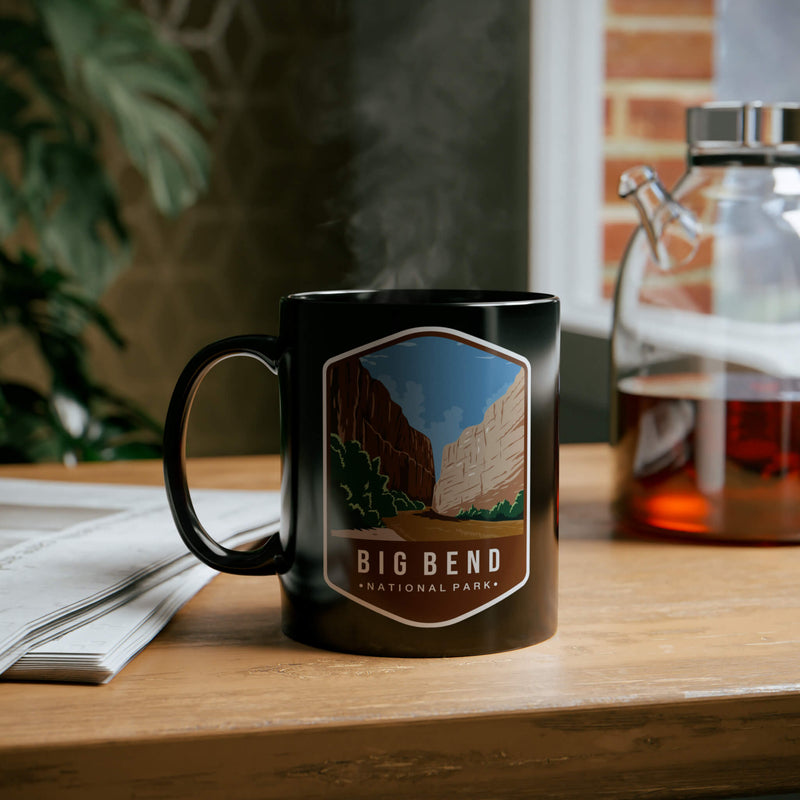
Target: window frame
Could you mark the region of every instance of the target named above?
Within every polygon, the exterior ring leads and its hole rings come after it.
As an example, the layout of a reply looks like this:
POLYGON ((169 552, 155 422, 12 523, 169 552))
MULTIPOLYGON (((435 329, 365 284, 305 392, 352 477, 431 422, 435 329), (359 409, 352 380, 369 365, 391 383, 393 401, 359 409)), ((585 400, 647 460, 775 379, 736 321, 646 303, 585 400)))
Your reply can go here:
POLYGON ((601 0, 531 0, 531 61, 529 228, 529 288, 560 296, 563 330, 600 337, 610 337, 613 304, 602 296, 603 258, 603 220, 602 216, 605 54, 605 3, 601 0))

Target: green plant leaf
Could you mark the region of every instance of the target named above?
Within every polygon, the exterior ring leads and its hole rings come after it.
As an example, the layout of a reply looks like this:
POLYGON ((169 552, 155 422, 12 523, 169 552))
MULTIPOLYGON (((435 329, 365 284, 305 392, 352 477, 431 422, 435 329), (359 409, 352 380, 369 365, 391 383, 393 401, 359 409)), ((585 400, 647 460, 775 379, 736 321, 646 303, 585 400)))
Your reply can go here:
POLYGON ((67 78, 94 102, 110 114, 131 160, 147 179, 156 205, 165 214, 176 214, 192 204, 207 186, 210 164, 207 145, 186 117, 192 117, 201 123, 210 120, 198 75, 183 51, 160 38, 144 16, 125 8, 118 0, 38 0, 37 4, 58 52, 67 78))
POLYGON ((0 131, 6 132, 16 136, 19 134, 23 126, 19 119, 20 114, 28 107, 28 101, 22 93, 8 84, 0 82, 0 109, 2 109, 2 113, 0 113, 0 131))
POLYGON ((50 461, 58 459, 62 451, 63 438, 59 427, 54 419, 46 397, 30 387, 12 382, 0 383, 0 462, 15 463, 50 461))
POLYGON ((68 277, 54 268, 42 268, 31 257, 15 262, 0 251, 0 322, 18 326, 33 339, 52 377, 53 390, 74 396, 87 405, 93 397, 108 397, 96 387, 89 375, 87 350, 82 335, 87 324, 94 324, 115 344, 121 346, 123 342, 107 315, 97 303, 74 291, 68 277))
POLYGON ((29 213, 40 236, 39 244, 46 262, 69 266, 77 282, 89 296, 98 297, 129 259, 129 243, 126 230, 119 216, 116 196, 102 168, 91 151, 79 143, 67 141, 50 142, 43 137, 35 137, 31 140, 22 189, 29 213))
POLYGON ((47 47, 48 42, 42 31, 41 27, 18 17, 11 17, 5 16, 0 18, 0 28, 4 34, 0 39, 0 51, 12 57, 21 64, 36 64, 38 60, 37 50, 47 47))
POLYGON ((4 175, 0 174, 0 237, 5 237, 10 235, 16 227, 20 209, 20 202, 16 190, 9 180, 4 175))
MULTIPOLYGON (((24 107, 12 106, 16 115, 25 112, 26 119, 22 122, 9 116, 7 108, 3 116, 4 129, 12 133, 24 143, 26 127, 36 128, 43 119, 53 121, 63 128, 71 128, 78 123, 84 135, 92 130, 91 124, 81 111, 74 106, 64 92, 64 80, 58 65, 57 58, 41 24, 14 17, 5 17, 0 20, 0 53, 7 59, 8 67, 2 86, 9 92, 17 92, 24 101, 24 107)), ((10 95, 3 97, 3 104, 9 101, 10 95)))
POLYGON ((157 457, 161 447, 161 426, 135 405, 94 381, 83 334, 90 324, 120 347, 123 339, 95 299, 129 259, 129 241, 114 189, 103 165, 99 134, 103 114, 109 115, 132 163, 144 174, 160 211, 173 214, 191 205, 207 184, 210 167, 208 149, 195 125, 209 122, 200 79, 186 51, 159 37, 147 17, 121 0, 31 0, 30 4, 11 4, 19 16, 0 17, 0 125, 5 169, 0 184, 0 325, 20 329, 32 340, 52 379, 45 395, 25 385, 0 381, 0 461, 22 461, 157 457), (34 252, 26 251, 19 241, 34 241, 34 252))

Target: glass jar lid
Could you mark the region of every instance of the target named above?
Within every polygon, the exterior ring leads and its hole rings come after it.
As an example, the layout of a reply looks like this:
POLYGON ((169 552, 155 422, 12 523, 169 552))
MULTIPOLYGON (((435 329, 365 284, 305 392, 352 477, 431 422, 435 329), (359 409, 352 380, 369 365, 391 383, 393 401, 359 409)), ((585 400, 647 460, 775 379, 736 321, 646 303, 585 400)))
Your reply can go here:
POLYGON ((800 148, 800 103, 777 103, 769 104, 757 102, 740 103, 736 102, 715 102, 687 109, 687 142, 691 152, 752 151, 762 152, 773 149, 793 151, 800 148))

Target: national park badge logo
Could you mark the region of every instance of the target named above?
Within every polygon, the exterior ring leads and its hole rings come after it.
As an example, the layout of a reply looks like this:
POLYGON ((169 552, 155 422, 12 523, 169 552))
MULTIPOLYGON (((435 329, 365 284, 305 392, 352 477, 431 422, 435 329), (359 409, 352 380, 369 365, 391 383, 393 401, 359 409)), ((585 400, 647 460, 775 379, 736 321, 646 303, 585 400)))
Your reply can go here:
POLYGON ((420 628, 443 626, 463 620, 502 600, 525 584, 529 576, 529 452, 530 364, 523 357, 476 338, 445 328, 416 328, 382 339, 328 360, 323 368, 324 424, 324 556, 326 581, 334 590, 383 615, 420 628))

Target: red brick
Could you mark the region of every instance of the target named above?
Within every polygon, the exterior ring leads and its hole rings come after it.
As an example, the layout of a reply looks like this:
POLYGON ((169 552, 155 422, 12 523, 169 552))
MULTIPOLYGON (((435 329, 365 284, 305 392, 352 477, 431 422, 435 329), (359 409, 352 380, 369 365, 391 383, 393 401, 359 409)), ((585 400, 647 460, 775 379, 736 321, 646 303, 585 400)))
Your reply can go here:
POLYGON ((608 9, 609 13, 642 16, 656 15, 661 16, 690 16, 713 17, 714 11, 714 0, 609 0, 608 9))
POLYGON ((703 313, 710 313, 712 306, 712 292, 709 284, 677 284, 672 286, 664 286, 643 288, 640 292, 639 299, 642 303, 652 305, 692 311, 703 313))
POLYGON ((601 293, 602 291, 602 298, 608 300, 613 299, 616 288, 616 273, 612 274, 604 274, 603 279, 601 293))
POLYGON ((713 263, 714 249, 714 239, 709 236, 703 236, 700 239, 698 248, 691 260, 686 265, 676 268, 680 271, 687 272, 694 270, 709 269, 713 263))
POLYGON ((606 34, 606 78, 709 79, 713 76, 713 40, 710 32, 661 31, 639 31, 608 30, 606 34))
POLYGON ((625 201, 619 198, 618 193, 619 179, 623 172, 629 168, 646 162, 657 171, 664 186, 670 189, 684 173, 687 165, 683 159, 647 159, 632 157, 628 159, 609 158, 605 159, 604 184, 604 202, 610 204, 624 203, 625 201))
POLYGON ((631 98, 628 103, 628 135, 649 140, 676 141, 685 141, 685 124, 687 103, 677 100, 662 98, 631 98))
MULTIPOLYGON (((713 252, 713 240, 709 237, 701 238, 698 249, 686 263, 671 265, 666 273, 660 266, 653 263, 646 268, 647 275, 663 278, 667 273, 675 282, 683 284, 698 283, 707 283, 709 279, 709 269, 713 252)), ((686 252, 682 248, 681 253, 686 252)))
MULTIPOLYGON (((707 282, 713 249, 713 240, 709 237, 705 237, 700 240, 698 249, 687 263, 673 265, 666 271, 652 260, 645 266, 644 281, 653 280, 659 281, 668 275, 675 283, 687 284, 692 283, 698 284, 707 282)), ((621 263, 629 238, 636 226, 632 223, 607 223, 604 230, 604 260, 607 265, 621 263)))
POLYGON ((709 280, 709 263, 705 255, 711 252, 712 247, 710 239, 705 239, 701 244, 700 250, 687 263, 672 265, 666 270, 652 261, 647 264, 644 277, 645 281, 656 279, 656 281, 663 280, 667 275, 674 282, 681 285, 696 284, 706 284, 709 280))
POLYGON ((603 260, 605 264, 619 264, 621 260, 631 236, 636 226, 634 223, 606 223, 604 227, 603 236, 603 260))

